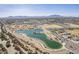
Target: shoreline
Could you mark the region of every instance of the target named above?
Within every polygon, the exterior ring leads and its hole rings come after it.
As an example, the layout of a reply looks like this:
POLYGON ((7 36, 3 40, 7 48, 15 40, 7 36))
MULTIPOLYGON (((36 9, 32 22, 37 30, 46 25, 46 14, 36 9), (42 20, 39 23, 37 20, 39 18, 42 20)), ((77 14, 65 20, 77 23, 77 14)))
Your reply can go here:
MULTIPOLYGON (((50 48, 47 46, 46 45, 42 40, 37 40, 39 39, 29 37, 27 38, 31 38, 28 40, 32 39, 32 41, 37 41, 38 41, 42 48, 43 48, 50 51, 57 51, 63 49, 63 44, 61 48, 53 49, 55 48, 50 48)), ((28 36, 22 33, 18 34, 20 33, 16 33, 16 34, 24 36, 25 38, 28 36)), ((23 39, 23 38, 22 37, 22 39, 23 39)), ((35 42, 35 43, 36 43, 37 42, 35 42)))
POLYGON ((52 53, 56 54, 59 53, 63 54, 61 53, 66 53, 66 51, 70 51, 63 46, 61 48, 57 49, 52 49, 46 46, 46 45, 43 41, 39 40, 38 40, 34 38, 26 37, 28 36, 22 33, 21 34, 21 35, 16 33, 16 29, 13 29, 13 31, 10 30, 10 32, 16 36, 18 39, 18 37, 25 41, 26 43, 27 41, 34 43, 32 44, 36 44, 34 45, 43 51, 47 51, 51 54, 52 53), (27 40, 27 38, 28 38, 28 39, 27 40), (31 41, 31 40, 32 40, 33 41, 31 41), (45 49, 45 47, 46 47, 46 48, 45 49))

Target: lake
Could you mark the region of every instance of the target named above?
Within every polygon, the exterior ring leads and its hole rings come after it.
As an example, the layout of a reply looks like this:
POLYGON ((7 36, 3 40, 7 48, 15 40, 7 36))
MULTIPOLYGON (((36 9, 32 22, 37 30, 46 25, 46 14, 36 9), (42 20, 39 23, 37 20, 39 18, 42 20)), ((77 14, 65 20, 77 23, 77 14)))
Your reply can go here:
POLYGON ((58 49, 62 47, 62 44, 56 41, 52 40, 49 39, 46 34, 42 33, 44 31, 41 29, 34 29, 24 30, 20 29, 22 30, 16 30, 17 33, 21 33, 25 34, 30 37, 38 39, 43 41, 47 47, 54 49, 58 49))

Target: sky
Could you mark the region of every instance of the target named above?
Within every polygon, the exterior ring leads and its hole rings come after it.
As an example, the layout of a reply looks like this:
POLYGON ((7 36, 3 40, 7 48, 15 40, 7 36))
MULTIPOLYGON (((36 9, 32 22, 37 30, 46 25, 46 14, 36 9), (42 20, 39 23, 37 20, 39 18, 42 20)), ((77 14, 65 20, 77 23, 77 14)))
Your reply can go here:
POLYGON ((42 16, 55 15, 69 16, 72 16, 79 17, 79 4, 0 4, 0 17, 4 17, 13 16, 42 16))

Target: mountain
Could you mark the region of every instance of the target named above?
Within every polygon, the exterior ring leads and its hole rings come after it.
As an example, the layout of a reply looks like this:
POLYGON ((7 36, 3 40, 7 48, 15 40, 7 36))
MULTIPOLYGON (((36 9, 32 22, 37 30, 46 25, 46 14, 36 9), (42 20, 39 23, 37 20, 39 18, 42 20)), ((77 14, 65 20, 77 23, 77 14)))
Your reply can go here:
POLYGON ((54 18, 58 18, 63 17, 65 16, 57 15, 50 15, 47 17, 54 18))
POLYGON ((55 18, 64 17, 60 15, 51 15, 47 16, 15 16, 3 17, 6 18, 13 19, 11 18, 16 19, 19 18, 17 19, 21 18, 19 19, 24 18, 55 18))
MULTIPOLYGON (((69 17, 68 16, 61 16, 61 15, 49 15, 49 16, 9 16, 9 17, 3 17, 7 19, 26 19, 26 18, 77 18, 77 17, 72 17, 72 16, 69 16, 69 17)), ((79 17, 78 18, 79 18, 79 17)))

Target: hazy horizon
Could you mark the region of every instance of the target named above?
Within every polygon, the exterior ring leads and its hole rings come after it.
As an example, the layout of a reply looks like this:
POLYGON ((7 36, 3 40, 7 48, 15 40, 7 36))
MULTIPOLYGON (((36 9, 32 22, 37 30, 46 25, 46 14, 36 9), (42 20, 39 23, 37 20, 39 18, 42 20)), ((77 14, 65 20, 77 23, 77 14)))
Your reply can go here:
POLYGON ((70 16, 79 17, 79 4, 0 4, 0 17, 4 17, 13 16, 43 16, 56 15, 66 16, 70 16))

